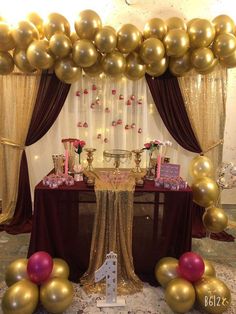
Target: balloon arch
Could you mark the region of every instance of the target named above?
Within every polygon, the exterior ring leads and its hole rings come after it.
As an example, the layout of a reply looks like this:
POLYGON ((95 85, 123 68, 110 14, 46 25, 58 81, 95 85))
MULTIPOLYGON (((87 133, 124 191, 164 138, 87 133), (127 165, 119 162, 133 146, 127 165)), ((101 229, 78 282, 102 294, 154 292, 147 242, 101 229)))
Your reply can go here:
POLYGON ((117 32, 112 26, 102 26, 102 21, 98 14, 90 9, 80 12, 74 24, 75 32, 71 32, 70 24, 65 17, 57 13, 50 13, 45 21, 36 13, 30 13, 24 21, 20 21, 16 27, 12 28, 4 19, 0 17, 0 75, 6 75, 14 71, 14 64, 21 72, 30 73, 38 70, 53 69, 60 80, 67 83, 72 83, 80 79, 82 70, 91 77, 104 73, 114 79, 124 75, 131 80, 137 80, 141 78, 147 73, 152 76, 156 77, 161 75, 169 68, 172 74, 180 77, 193 68, 200 74, 210 73, 218 63, 229 68, 236 66, 236 42, 234 21, 228 16, 224 15, 217 16, 211 22, 205 19, 196 18, 191 20, 186 24, 183 20, 177 17, 172 17, 165 21, 159 18, 153 18, 145 24, 143 33, 135 26, 131 24, 124 24, 117 32))

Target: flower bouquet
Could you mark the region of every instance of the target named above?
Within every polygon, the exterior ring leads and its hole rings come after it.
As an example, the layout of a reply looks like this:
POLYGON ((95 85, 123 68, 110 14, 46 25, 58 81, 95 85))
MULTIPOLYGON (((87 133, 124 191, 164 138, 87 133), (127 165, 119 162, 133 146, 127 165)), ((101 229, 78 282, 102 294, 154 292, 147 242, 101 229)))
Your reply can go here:
POLYGON ((75 159, 75 161, 73 169, 74 171, 74 177, 75 181, 83 181, 83 170, 84 170, 82 165, 81 164, 81 160, 80 156, 82 152, 83 148, 86 144, 85 141, 77 139, 73 143, 74 150, 75 152, 78 156, 78 161, 77 163, 75 159))
POLYGON ((143 150, 145 150, 147 151, 146 162, 146 170, 147 170, 145 178, 149 180, 154 180, 154 179, 156 175, 156 170, 158 153, 161 146, 163 146, 164 143, 162 141, 158 140, 154 139, 156 140, 153 140, 144 144, 144 146, 143 150))

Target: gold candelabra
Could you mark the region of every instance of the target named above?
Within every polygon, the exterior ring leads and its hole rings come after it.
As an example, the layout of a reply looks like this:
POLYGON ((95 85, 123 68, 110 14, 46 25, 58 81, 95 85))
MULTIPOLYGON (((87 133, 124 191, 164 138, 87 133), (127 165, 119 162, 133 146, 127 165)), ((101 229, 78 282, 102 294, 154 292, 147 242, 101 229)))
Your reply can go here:
POLYGON ((142 171, 140 165, 141 163, 143 150, 141 149, 134 149, 136 150, 132 150, 133 155, 134 153, 135 168, 134 167, 133 172, 137 173, 141 173, 142 171))
POLYGON ((86 151, 87 155, 87 164, 88 162, 86 169, 88 171, 93 171, 93 167, 92 164, 94 157, 93 159, 93 155, 96 150, 95 148, 85 148, 84 150, 86 151))

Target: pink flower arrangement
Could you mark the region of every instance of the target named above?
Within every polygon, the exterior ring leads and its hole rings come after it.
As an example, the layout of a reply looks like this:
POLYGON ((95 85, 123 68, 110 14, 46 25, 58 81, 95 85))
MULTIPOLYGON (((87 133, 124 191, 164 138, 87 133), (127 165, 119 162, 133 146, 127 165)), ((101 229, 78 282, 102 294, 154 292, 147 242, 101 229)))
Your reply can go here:
POLYGON ((77 141, 76 139, 73 143, 74 149, 75 147, 75 151, 79 156, 79 163, 80 161, 80 155, 84 146, 86 145, 86 142, 82 140, 77 139, 77 141))
POLYGON ((156 148, 158 148, 163 145, 163 142, 162 142, 158 140, 154 140, 152 141, 151 141, 147 143, 144 144, 144 146, 143 151, 144 149, 148 150, 152 150, 156 148))

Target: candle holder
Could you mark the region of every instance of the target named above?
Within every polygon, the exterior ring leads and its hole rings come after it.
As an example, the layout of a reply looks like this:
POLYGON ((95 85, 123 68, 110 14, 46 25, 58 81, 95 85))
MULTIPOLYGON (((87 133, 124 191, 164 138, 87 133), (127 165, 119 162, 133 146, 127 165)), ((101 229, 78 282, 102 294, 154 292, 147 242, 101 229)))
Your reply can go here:
POLYGON ((134 167, 132 171, 135 173, 141 173, 142 171, 140 167, 140 165, 141 163, 143 150, 141 149, 134 149, 136 150, 132 150, 133 155, 134 153, 135 168, 134 167))
POLYGON ((121 163, 125 163, 132 158, 132 154, 130 151, 118 149, 115 149, 111 150, 106 150, 103 152, 104 160, 109 163, 112 158, 114 161, 114 168, 115 166, 114 174, 116 175, 120 173, 120 172, 119 168, 121 163))
POLYGON ((94 157, 93 159, 93 155, 96 150, 95 148, 85 148, 84 150, 86 151, 87 155, 87 164, 88 162, 86 169, 88 171, 93 171, 93 167, 92 164, 94 157))

